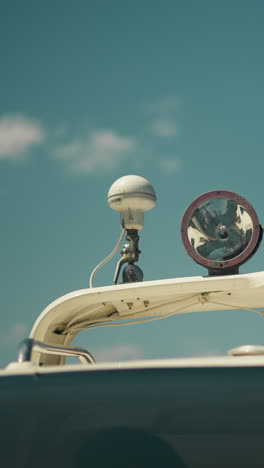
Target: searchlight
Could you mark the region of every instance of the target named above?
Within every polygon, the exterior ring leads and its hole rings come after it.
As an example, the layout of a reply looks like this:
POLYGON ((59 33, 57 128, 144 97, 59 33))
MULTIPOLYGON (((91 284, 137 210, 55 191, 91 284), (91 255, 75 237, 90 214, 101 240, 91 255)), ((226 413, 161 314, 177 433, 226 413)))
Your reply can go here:
POLYGON ((262 237, 262 227, 259 222, 256 212, 249 202, 241 196, 233 192, 221 190, 204 193, 194 200, 187 208, 182 219, 181 228, 181 235, 183 244, 187 253, 194 261, 208 269, 209 275, 222 275, 237 274, 240 266, 248 260, 254 255, 260 244, 262 237))

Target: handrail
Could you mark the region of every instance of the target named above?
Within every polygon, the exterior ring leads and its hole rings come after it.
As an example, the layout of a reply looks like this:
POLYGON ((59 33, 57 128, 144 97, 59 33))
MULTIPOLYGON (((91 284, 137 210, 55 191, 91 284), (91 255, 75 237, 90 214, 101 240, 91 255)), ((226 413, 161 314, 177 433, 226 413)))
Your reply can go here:
POLYGON ((95 361, 93 357, 86 349, 78 347, 68 346, 62 346, 45 343, 35 340, 31 338, 26 338, 20 345, 18 355, 18 362, 26 362, 31 361, 32 350, 36 351, 43 352, 47 354, 60 355, 71 356, 75 356, 79 358, 82 363, 87 364, 95 364, 95 361))

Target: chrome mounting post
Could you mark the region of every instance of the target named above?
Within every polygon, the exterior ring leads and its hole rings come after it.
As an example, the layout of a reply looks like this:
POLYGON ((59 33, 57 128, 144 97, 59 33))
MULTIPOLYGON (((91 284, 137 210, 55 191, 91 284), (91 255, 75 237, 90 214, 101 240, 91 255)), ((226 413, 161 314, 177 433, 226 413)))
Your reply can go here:
POLYGON ((128 266, 123 270, 122 278, 123 276, 123 283, 136 282, 143 281, 143 271, 137 266, 133 264, 138 261, 139 255, 141 252, 138 247, 139 238, 137 229, 128 229, 127 232, 126 239, 128 242, 124 246, 121 252, 121 258, 118 262, 116 268, 113 281, 114 284, 117 284, 122 265, 128 262, 128 266))
POLYGON ((19 348, 18 357, 17 361, 21 363, 31 361, 32 352, 36 351, 48 354, 68 356, 75 356, 79 358, 82 363, 87 364, 95 364, 95 361, 93 357, 86 349, 78 347, 71 346, 55 345, 41 342, 34 339, 28 338, 23 340, 19 348))

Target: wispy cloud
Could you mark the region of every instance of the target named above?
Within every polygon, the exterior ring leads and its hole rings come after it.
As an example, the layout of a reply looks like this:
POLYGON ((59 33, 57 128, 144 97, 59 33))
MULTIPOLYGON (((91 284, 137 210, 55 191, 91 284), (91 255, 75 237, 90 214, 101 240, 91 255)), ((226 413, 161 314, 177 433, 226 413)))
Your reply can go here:
POLYGON ((119 165, 119 164, 125 156, 137 147, 137 143, 136 139, 122 136, 112 130, 105 130, 103 131, 94 131, 86 138, 77 138, 66 144, 55 147, 53 153, 56 158, 65 160, 68 162, 70 169, 79 172, 93 172, 99 169, 110 170, 119 165))
POLYGON ((160 166, 163 171, 167 174, 169 175, 179 171, 180 168, 182 163, 180 159, 176 158, 163 158, 165 159, 160 159, 160 166))
POLYGON ((145 128, 152 133, 155 137, 159 138, 159 150, 160 154, 156 156, 156 163, 160 170, 164 172, 167 175, 173 174, 181 169, 181 159, 169 156, 178 150, 177 149, 175 139, 180 136, 181 128, 179 123, 183 106, 180 98, 176 96, 169 96, 163 98, 154 100, 154 101, 145 103, 143 109, 148 116, 149 122, 147 123, 145 128), (170 146, 173 142, 174 147, 170 146))
POLYGON ((22 114, 0 116, 0 161, 9 160, 16 162, 25 161, 35 145, 45 144, 45 151, 50 157, 60 161, 61 167, 66 169, 68 173, 85 174, 103 173, 117 169, 124 165, 129 158, 133 161, 134 167, 142 167, 151 159, 152 164, 160 169, 167 175, 180 169, 180 160, 170 156, 178 149, 168 145, 175 144, 175 139, 180 133, 180 113, 181 99, 172 96, 150 102, 145 105, 148 116, 141 124, 146 131, 144 133, 123 135, 118 129, 99 129, 89 128, 79 125, 77 130, 66 122, 54 126, 50 126, 44 131, 45 126, 37 119, 29 118, 22 114))
POLYGON ((120 344, 110 347, 101 347, 93 351, 93 354, 97 362, 108 362, 119 361, 134 360, 142 359, 144 355, 142 348, 136 345, 132 344, 120 344))
POLYGON ((157 136, 165 138, 168 138, 175 137, 179 135, 179 127, 177 123, 175 121, 166 119, 158 119, 154 121, 153 121, 150 126, 150 130, 157 136))
POLYGON ((156 136, 165 139, 171 138, 179 136, 180 132, 179 120, 179 116, 182 105, 180 98, 175 96, 171 96, 160 99, 155 100, 151 102, 145 103, 144 108, 145 112, 149 115, 150 122, 147 126, 150 131, 156 136))
POLYGON ((219 356, 219 351, 215 349, 209 343, 204 337, 191 337, 184 339, 182 345, 182 352, 183 356, 189 357, 190 356, 206 356, 208 357, 219 356))
POLYGON ((22 323, 18 322, 14 322, 16 323, 12 324, 8 332, 4 334, 0 334, 0 345, 8 345, 19 344, 19 341, 25 337, 26 335, 26 330, 27 332, 26 326, 22 323))
POLYGON ((20 159, 24 157, 26 152, 34 145, 41 143, 45 138, 44 130, 41 124, 35 120, 26 117, 21 115, 16 115, 14 116, 2 116, 0 119, 0 159, 20 159))

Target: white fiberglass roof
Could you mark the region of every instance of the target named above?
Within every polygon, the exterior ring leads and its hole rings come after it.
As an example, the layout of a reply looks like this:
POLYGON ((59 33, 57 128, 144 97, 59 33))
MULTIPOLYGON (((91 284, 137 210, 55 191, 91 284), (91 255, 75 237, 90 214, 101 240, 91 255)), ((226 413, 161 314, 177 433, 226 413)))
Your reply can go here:
POLYGON ((263 307, 264 287, 264 272, 227 276, 195 277, 180 278, 119 285, 79 290, 68 294, 51 303, 40 315, 32 328, 31 337, 38 340, 55 344, 69 344, 72 340, 81 330, 97 326, 101 326, 106 323, 117 323, 123 320, 137 319, 142 320, 150 318, 160 318, 175 314, 215 310, 242 309, 255 309, 263 307))

